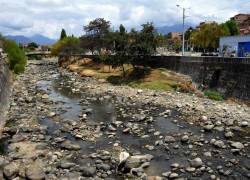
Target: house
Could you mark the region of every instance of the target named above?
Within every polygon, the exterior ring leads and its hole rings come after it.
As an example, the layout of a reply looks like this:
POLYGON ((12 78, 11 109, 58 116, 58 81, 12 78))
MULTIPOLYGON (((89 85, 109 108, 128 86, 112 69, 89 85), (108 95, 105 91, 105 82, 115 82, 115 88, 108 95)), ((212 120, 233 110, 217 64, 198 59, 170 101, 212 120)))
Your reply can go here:
POLYGON ((250 34, 250 14, 239 14, 231 18, 231 20, 234 20, 239 28, 240 29, 240 33, 241 35, 245 35, 250 34))
POLYGON ((230 57, 234 56, 241 57, 250 57, 250 35, 240 35, 236 36, 231 36, 221 37, 220 40, 220 55, 222 56, 226 56, 230 57))
POLYGON ((171 39, 177 39, 181 40, 182 36, 182 33, 180 32, 170 32, 170 35, 171 39))

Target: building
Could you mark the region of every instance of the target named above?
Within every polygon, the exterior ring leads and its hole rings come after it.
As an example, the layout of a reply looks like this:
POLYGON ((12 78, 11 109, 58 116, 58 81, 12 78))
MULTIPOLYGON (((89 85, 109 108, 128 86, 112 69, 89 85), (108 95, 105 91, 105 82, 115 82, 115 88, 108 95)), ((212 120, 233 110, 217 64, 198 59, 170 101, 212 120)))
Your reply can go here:
POLYGON ((233 57, 231 56, 238 57, 250 57, 250 35, 240 35, 238 36, 231 36, 221 37, 220 40, 220 55, 222 56, 233 57))
POLYGON ((210 24, 217 24, 217 22, 215 21, 203 21, 205 22, 200 22, 200 24, 195 28, 199 30, 203 25, 210 24))
POLYGON ((182 36, 182 33, 180 32, 170 32, 169 34, 171 39, 177 39, 181 40, 182 36))
POLYGON ((240 33, 241 35, 245 35, 250 34, 250 14, 239 14, 231 18, 231 20, 234 20, 239 28, 240 29, 240 33))

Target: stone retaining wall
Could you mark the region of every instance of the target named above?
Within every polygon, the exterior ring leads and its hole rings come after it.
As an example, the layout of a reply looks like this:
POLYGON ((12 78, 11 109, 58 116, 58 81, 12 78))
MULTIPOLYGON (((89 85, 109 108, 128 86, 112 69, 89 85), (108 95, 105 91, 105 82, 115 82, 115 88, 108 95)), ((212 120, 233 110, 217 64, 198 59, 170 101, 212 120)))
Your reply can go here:
POLYGON ((250 58, 234 58, 212 57, 179 57, 171 56, 173 57, 160 56, 156 56, 150 58, 147 62, 149 66, 158 68, 162 67, 191 76, 194 82, 198 84, 200 88, 207 89, 215 89, 223 93, 228 97, 234 97, 245 100, 250 100, 250 58))

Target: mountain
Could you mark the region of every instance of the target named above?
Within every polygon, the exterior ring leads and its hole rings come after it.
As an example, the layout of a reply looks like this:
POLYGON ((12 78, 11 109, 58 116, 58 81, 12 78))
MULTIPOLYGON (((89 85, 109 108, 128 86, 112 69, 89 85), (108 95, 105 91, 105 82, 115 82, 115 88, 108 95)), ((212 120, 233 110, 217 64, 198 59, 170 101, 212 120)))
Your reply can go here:
POLYGON ((40 45, 51 45, 55 43, 57 41, 53 39, 51 39, 49 38, 38 34, 33 36, 32 36, 29 38, 31 41, 36 43, 40 45))
POLYGON ((23 44, 27 44, 33 42, 34 42, 40 45, 51 45, 55 43, 56 41, 57 40, 51 39, 42 35, 37 35, 39 34, 29 37, 24 36, 20 35, 16 36, 9 35, 5 37, 14 41, 19 44, 19 43, 23 44))
POLYGON ((13 36, 9 35, 5 37, 7 38, 14 41, 19 44, 21 43, 22 44, 27 44, 32 42, 30 39, 24 36, 19 35, 17 36, 13 36))
MULTIPOLYGON (((177 25, 169 26, 164 26, 156 28, 158 33, 167 34, 170 32, 182 32, 183 30, 183 25, 181 24, 175 24, 177 25)), ((195 27, 195 25, 193 24, 186 24, 185 27, 187 29, 190 27, 195 27)))

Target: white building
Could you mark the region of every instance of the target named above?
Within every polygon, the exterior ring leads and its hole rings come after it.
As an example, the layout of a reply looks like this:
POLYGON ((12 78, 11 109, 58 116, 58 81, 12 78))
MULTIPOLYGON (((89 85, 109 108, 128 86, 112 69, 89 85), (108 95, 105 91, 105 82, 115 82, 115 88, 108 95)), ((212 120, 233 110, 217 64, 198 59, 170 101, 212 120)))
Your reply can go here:
POLYGON ((223 56, 230 56, 232 55, 240 57, 245 57, 250 55, 250 35, 241 35, 237 36, 229 36, 221 37, 220 40, 220 55, 223 56))

